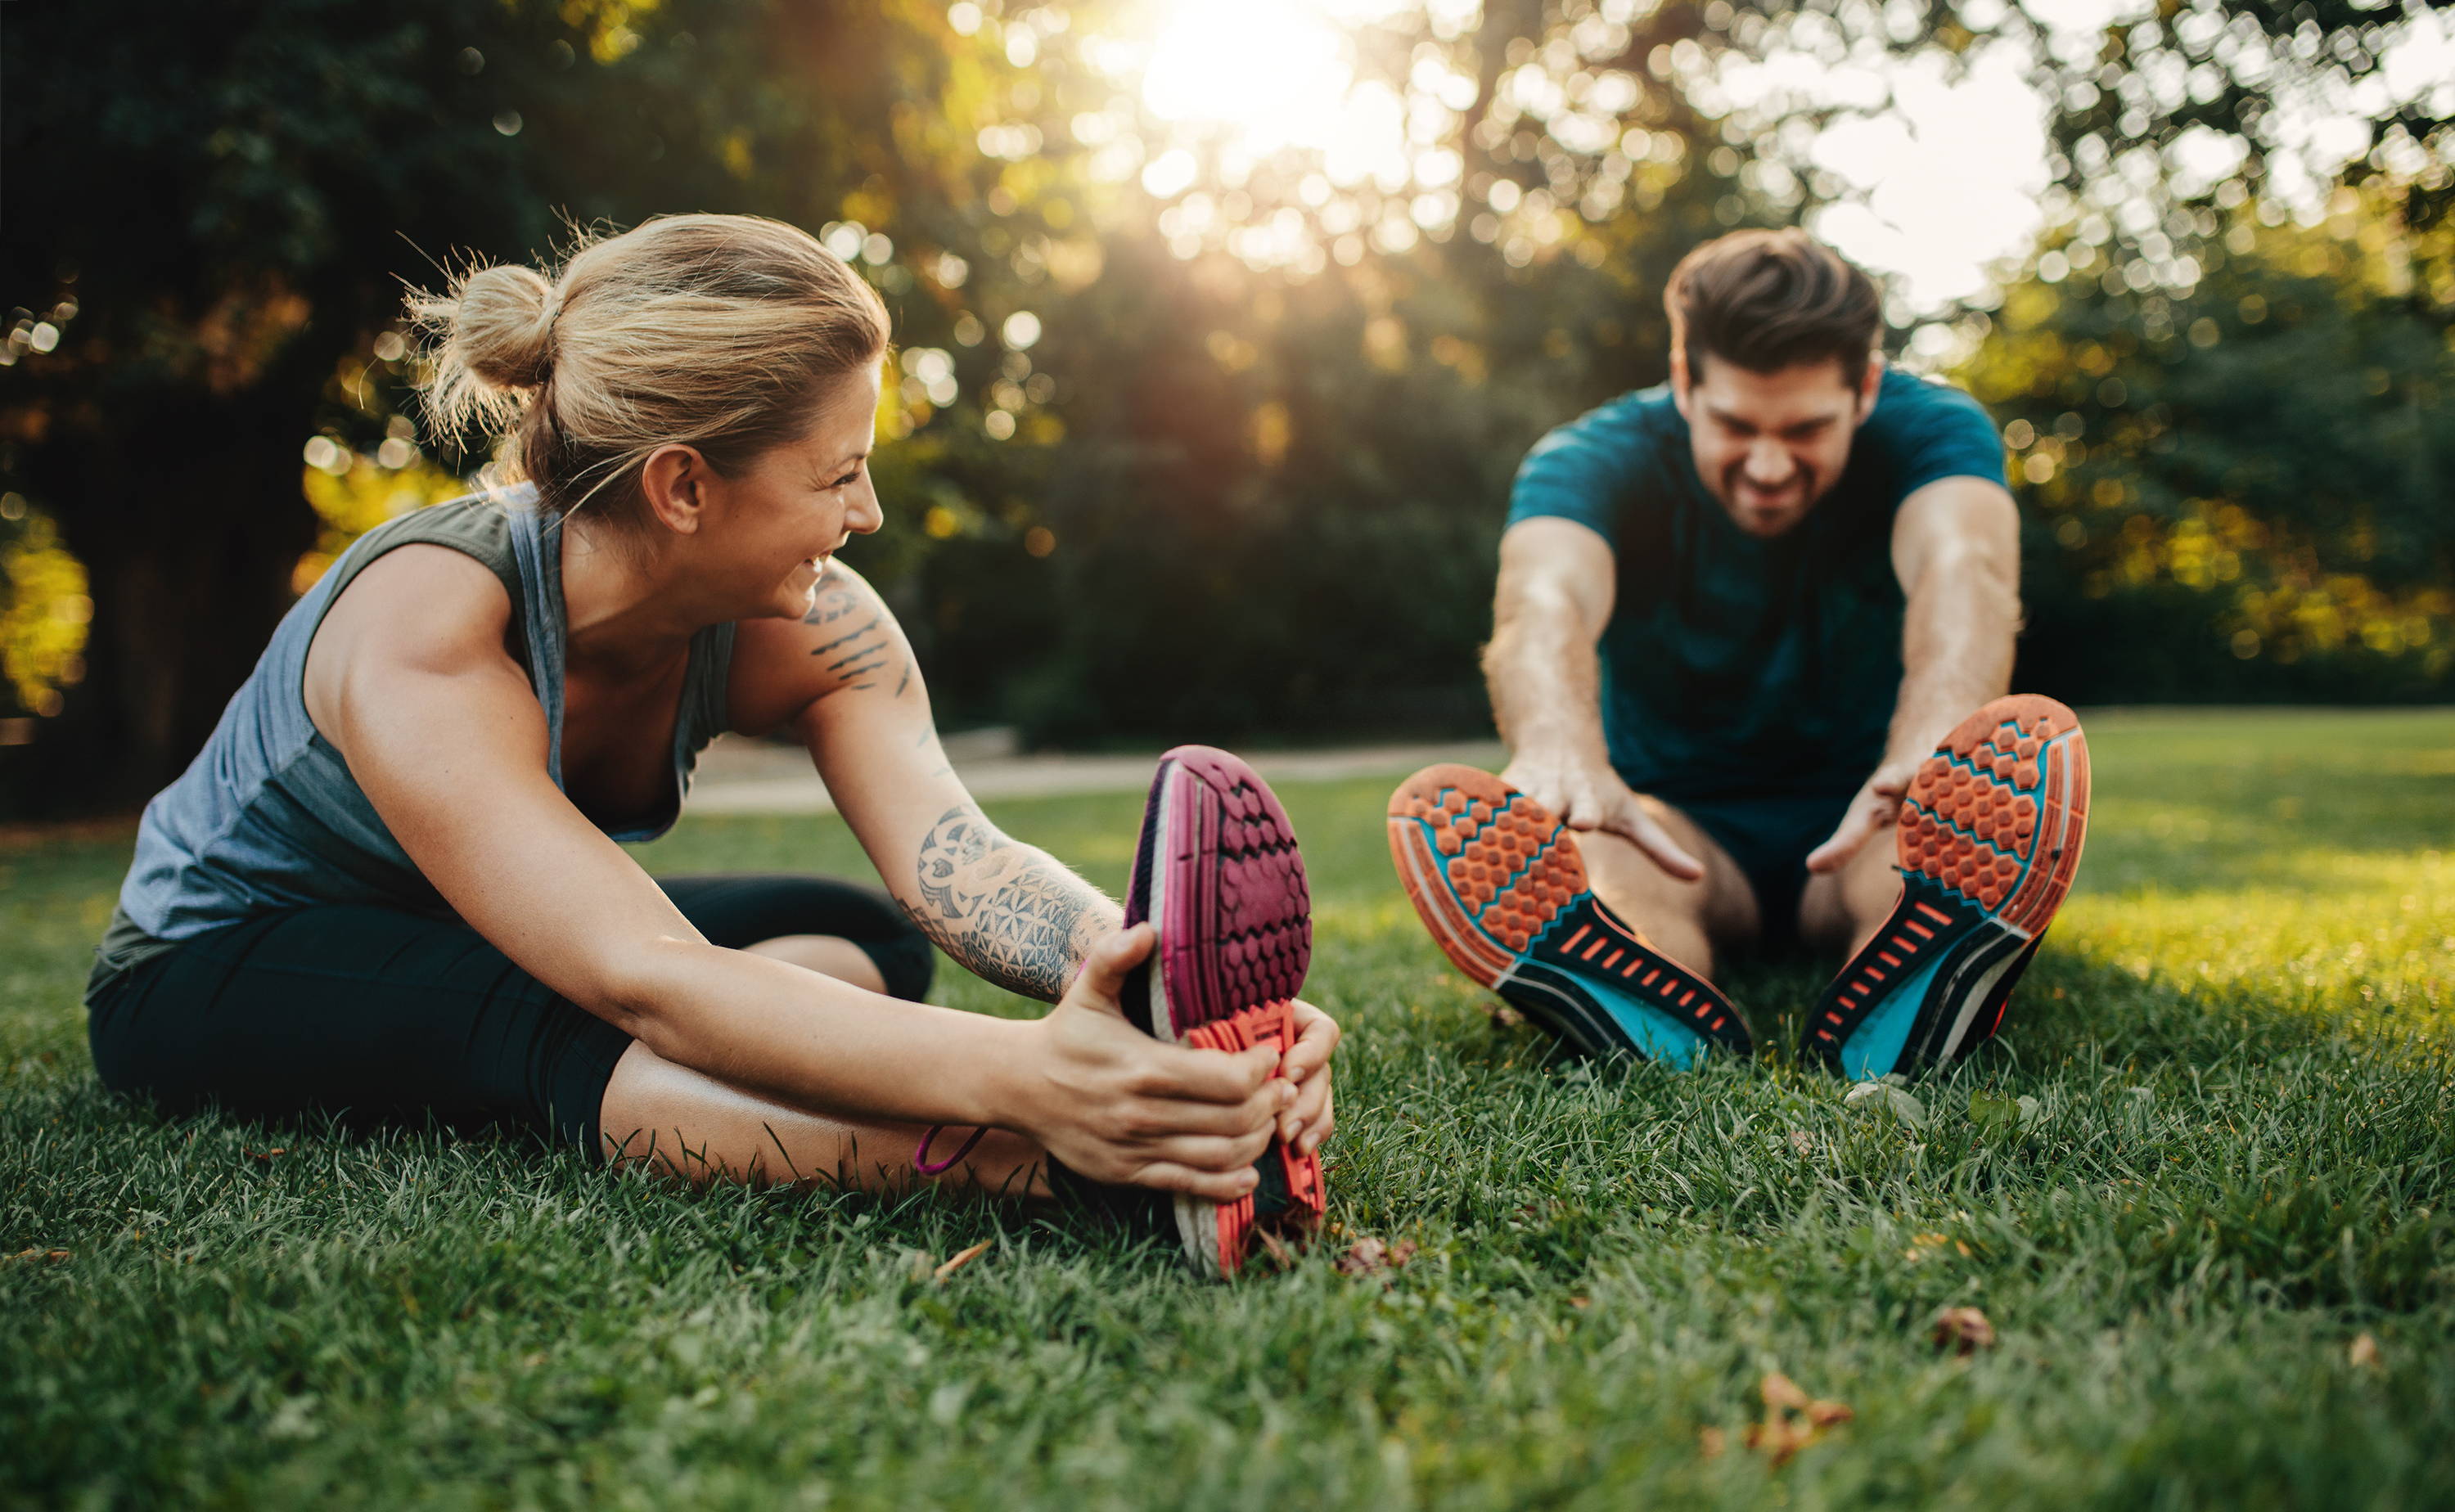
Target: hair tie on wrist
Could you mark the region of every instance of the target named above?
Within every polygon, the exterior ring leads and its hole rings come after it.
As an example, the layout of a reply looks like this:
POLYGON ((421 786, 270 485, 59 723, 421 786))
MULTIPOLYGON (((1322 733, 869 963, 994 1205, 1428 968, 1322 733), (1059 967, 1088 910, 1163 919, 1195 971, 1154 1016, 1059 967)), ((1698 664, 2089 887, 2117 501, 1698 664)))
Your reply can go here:
POLYGON ((918 1173, 927 1176, 943 1174, 963 1160, 984 1139, 987 1131, 985 1126, 975 1127, 970 1135, 951 1157, 933 1164, 925 1161, 933 1139, 945 1129, 945 1125, 933 1125, 924 1134, 913 1158, 913 1167, 918 1173))

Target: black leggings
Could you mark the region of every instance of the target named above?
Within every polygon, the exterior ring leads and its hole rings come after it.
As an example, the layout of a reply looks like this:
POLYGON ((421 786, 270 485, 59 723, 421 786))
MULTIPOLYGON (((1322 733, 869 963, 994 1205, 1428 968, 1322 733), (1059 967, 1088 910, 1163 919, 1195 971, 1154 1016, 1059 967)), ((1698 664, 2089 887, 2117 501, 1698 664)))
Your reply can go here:
MULTIPOLYGON (((436 1121, 459 1131, 524 1129, 600 1157, 598 1118, 605 1087, 631 1037, 538 983, 467 925, 375 906, 334 905, 274 913, 185 940, 104 984, 90 1000, 90 1042, 102 1083, 176 1113, 213 1106, 255 1119, 335 1112, 373 1121, 436 1121)), ((934 958, 930 946, 880 891, 803 875, 659 877, 659 886, 712 944, 736 949, 785 935, 821 935, 847 938, 872 958, 892 996, 917 1000, 928 990, 934 958)))

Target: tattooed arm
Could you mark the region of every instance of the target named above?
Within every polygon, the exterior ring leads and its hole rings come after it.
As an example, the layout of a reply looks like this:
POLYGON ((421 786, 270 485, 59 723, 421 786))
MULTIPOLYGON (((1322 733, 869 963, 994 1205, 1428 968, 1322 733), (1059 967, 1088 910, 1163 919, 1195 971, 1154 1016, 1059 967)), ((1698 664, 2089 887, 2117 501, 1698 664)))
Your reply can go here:
POLYGON ((968 799, 946 810, 923 837, 917 865, 919 906, 905 905, 918 926, 946 954, 981 977, 1022 996, 1055 1001, 1098 940, 1122 926, 1122 914, 1116 905, 1045 853, 1007 837, 968 799))
POLYGON ((1056 1000, 1097 941, 1123 925, 1119 907, 1045 852, 1006 837, 983 815, 948 764, 934 729, 925 687, 900 624, 873 589, 842 562, 832 562, 802 621, 746 621, 738 627, 729 712, 734 729, 756 735, 789 726, 805 743, 835 801, 905 913, 949 957, 989 981, 1023 996, 1056 1000))

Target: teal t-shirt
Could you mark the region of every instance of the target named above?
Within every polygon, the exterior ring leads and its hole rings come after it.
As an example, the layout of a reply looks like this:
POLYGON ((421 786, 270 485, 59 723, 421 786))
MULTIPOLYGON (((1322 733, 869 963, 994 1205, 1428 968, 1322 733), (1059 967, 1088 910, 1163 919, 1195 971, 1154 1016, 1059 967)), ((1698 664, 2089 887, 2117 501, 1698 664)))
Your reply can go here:
POLYGON ((1972 397, 1947 386, 1889 369, 1839 479, 1790 533, 1766 540, 1745 534, 1706 490, 1694 466, 1689 430, 1666 386, 1628 394, 1550 433, 1531 450, 1514 479, 1508 522, 1552 515, 1588 525, 1614 546, 1618 578, 1614 614, 1600 642, 1602 713, 1612 763, 1632 787, 1674 801, 1755 795, 1849 795, 1879 762, 1900 679, 1903 596, 1889 556, 1894 512, 1912 492, 1947 475, 2005 481, 2003 447, 1991 418, 1972 397))

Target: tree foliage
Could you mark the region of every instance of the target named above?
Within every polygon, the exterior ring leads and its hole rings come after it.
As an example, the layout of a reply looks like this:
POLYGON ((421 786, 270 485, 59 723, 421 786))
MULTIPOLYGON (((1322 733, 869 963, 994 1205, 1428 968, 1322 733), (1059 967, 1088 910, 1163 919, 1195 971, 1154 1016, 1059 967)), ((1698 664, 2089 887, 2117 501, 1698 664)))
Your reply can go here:
POLYGON ((2443 696, 2455 657, 2455 520, 2444 504, 2455 469, 2455 360, 2443 304, 2429 291, 2433 242, 2412 237, 2389 197, 2343 190, 2337 213, 2317 228, 2260 229, 2246 220, 2187 296, 2109 288, 2082 272, 2014 288, 1997 330, 1964 375, 2003 420, 2031 500, 2033 669, 2100 698, 2443 696), (2156 626, 2154 655, 2108 625, 2156 626))
POLYGON ((584 228, 690 209, 760 212, 806 226, 869 272, 894 311, 899 348, 877 465, 890 529, 853 550, 914 631, 948 722, 1008 721, 1044 739, 1216 738, 1474 726, 1483 717, 1474 670, 1507 479, 1528 442, 1586 406, 1665 375, 1661 280, 1693 243, 1740 223, 1788 223, 1848 192, 1812 160, 1815 128, 1854 106, 1803 88, 1736 103, 1729 70, 1784 49, 1832 69, 1908 53, 1956 64, 2012 48, 2051 102, 2049 240, 1993 313, 1959 312, 1969 376, 2012 427, 2032 509, 2032 673, 2075 696, 2271 694, 2316 686, 2399 697, 2445 686, 2446 546, 2429 494, 2445 475, 2446 90, 2389 74, 2389 43, 2418 11, 2161 0, 2077 30, 2047 5, 1421 0, 1355 29, 1356 96, 1394 123, 1396 149, 1371 159, 1162 118, 1116 64, 1124 0, 889 0, 862 8, 776 0, 253 0, 231 7, 16 7, 0 13, 0 131, 16 209, 0 258, 14 327, 0 344, 0 485, 88 574, 67 618, 10 610, 51 639, 28 698, 65 695, 35 745, 0 750, 0 793, 100 803, 142 796, 194 750, 292 596, 372 521, 438 496, 480 460, 411 423, 398 295, 470 258, 539 258, 584 228), (2151 688, 2109 650, 2150 632, 2205 652, 2209 671, 2151 688), (2323 225, 2286 161, 2358 184, 2359 213, 2323 225), (2321 106, 2362 136, 2331 165, 2305 129, 2321 106))

